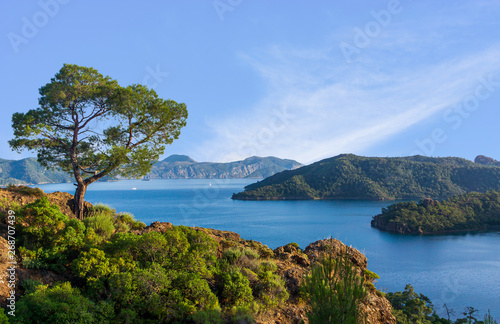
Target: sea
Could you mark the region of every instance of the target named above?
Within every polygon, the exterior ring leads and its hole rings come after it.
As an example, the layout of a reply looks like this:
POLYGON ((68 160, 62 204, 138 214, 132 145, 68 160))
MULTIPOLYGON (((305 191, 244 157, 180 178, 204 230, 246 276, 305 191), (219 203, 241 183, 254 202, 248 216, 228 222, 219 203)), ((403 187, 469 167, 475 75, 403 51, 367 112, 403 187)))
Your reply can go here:
MULTIPOLYGON (((129 212, 148 225, 154 221, 169 222, 175 225, 197 226, 236 232, 243 238, 259 241, 272 249, 295 241, 302 248, 315 241, 333 237, 365 254, 368 260, 368 269, 377 273, 380 277, 375 284, 378 289, 387 292, 404 291, 406 284, 411 284, 417 292, 429 297, 439 315, 445 317, 444 303, 460 317, 466 306, 472 306, 479 310, 480 319, 489 309, 494 318, 500 320, 500 232, 470 233, 439 235, 401 235, 380 231, 370 226, 371 218, 394 201, 326 200, 300 201, 240 201, 231 199, 232 194, 242 191, 246 185, 253 183, 256 179, 170 179, 166 180, 127 180, 112 182, 98 182, 89 186, 85 199, 93 204, 102 203, 110 206, 120 212, 129 212)), ((46 192, 60 191, 74 193, 75 188, 72 183, 36 185, 46 192)))

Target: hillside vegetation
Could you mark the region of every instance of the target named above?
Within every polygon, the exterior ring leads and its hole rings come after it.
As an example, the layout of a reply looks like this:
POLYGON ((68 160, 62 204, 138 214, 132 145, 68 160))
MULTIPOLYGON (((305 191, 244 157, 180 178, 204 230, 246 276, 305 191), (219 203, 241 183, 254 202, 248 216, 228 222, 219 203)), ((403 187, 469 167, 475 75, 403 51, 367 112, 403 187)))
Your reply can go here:
POLYGON ((500 189, 500 167, 482 165, 460 158, 449 157, 445 158, 435 158, 419 156, 392 158, 368 157, 357 156, 352 154, 346 154, 323 160, 295 170, 285 171, 245 187, 245 191, 233 195, 233 199, 249 200, 304 199, 364 199, 375 200, 421 198, 430 197, 434 199, 441 199, 473 191, 484 192, 488 190, 500 189))
MULTIPOLYGON (((67 210, 67 193, 45 194, 38 188, 13 187, 0 190, 0 279, 6 280, 10 245, 15 243, 16 279, 16 290, 15 318, 9 316, 10 322, 17 323, 298 323, 307 322, 310 310, 300 290, 302 280, 326 253, 335 259, 342 256, 362 292, 357 303, 361 315, 372 323, 395 323, 389 302, 373 285, 373 273, 367 270, 366 256, 334 239, 318 241, 301 250, 297 244, 291 243, 273 250, 258 242, 243 239, 236 233, 209 229, 188 227, 156 222, 148 226, 136 220, 128 213, 119 213, 105 205, 87 205, 85 220, 80 221, 71 214, 63 214, 60 208, 67 210), (13 242, 8 235, 16 235, 13 242)), ((12 310, 6 306, 10 292, 6 285, 0 285, 0 302, 7 313, 12 310)), ((6 316, 0 308, 0 323, 5 322, 6 316)))
POLYGON ((419 203, 413 201, 394 204, 382 209, 382 213, 374 217, 371 223, 373 227, 392 232, 403 233, 431 233, 453 231, 464 231, 481 230, 500 227, 500 191, 490 191, 486 193, 480 193, 474 192, 450 198, 441 202, 430 199, 421 200, 419 203))

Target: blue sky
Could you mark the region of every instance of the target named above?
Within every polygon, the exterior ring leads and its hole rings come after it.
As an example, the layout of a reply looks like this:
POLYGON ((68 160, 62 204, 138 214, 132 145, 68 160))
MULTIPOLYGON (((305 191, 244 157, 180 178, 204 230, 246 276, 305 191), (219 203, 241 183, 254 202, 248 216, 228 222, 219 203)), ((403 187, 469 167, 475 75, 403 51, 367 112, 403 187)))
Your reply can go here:
POLYGON ((186 103, 189 111, 188 125, 183 129, 180 139, 166 149, 165 154, 186 154, 199 161, 234 161, 253 155, 289 158, 308 163, 343 153, 373 156, 402 156, 418 154, 433 156, 457 156, 472 159, 480 153, 500 160, 499 132, 500 104, 500 1, 351 1, 315 1, 314 5, 298 0, 266 1, 262 0, 156 1, 104 1, 42 0, 21 2, 3 1, 0 5, 0 50, 2 54, 0 80, 2 115, 0 122, 0 158, 15 159, 36 155, 29 152, 18 154, 10 150, 6 141, 12 137, 11 117, 14 112, 24 112, 37 107, 38 89, 50 81, 64 63, 91 66, 117 80, 122 85, 142 83, 154 88, 161 97, 186 103))

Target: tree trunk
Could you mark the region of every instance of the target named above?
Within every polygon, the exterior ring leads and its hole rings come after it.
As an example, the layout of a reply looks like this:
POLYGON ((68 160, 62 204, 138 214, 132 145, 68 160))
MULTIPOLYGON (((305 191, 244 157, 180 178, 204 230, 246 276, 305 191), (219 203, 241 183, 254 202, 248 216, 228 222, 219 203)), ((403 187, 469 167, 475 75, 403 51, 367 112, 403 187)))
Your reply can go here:
POLYGON ((86 184, 82 184, 78 183, 76 191, 74 197, 74 211, 75 215, 78 219, 83 220, 84 204, 84 199, 87 187, 87 185, 86 184))

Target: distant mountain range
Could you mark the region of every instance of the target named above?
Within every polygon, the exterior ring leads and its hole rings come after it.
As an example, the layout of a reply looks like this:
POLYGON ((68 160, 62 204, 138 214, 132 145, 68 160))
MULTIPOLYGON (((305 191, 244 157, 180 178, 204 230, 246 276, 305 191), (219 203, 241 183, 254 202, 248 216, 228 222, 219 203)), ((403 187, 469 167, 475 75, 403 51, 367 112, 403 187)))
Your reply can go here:
POLYGON ((296 170, 281 172, 256 183, 247 186, 243 192, 233 195, 233 199, 248 200, 310 199, 372 199, 376 200, 395 199, 424 198, 441 199, 473 191, 484 192, 488 190, 500 190, 500 167, 496 166, 497 161, 484 157, 476 157, 476 163, 460 158, 449 157, 443 158, 435 158, 420 156, 386 158, 372 157, 364 157, 351 154, 345 154, 320 161, 296 170))
POLYGON ((195 178, 199 179, 206 178, 265 178, 285 170, 292 170, 300 167, 303 165, 294 160, 282 159, 274 157, 257 157, 255 156, 244 159, 246 160, 225 163, 203 162, 197 162, 185 155, 172 155, 167 158, 154 164, 152 169, 148 176, 151 179, 166 179, 195 178))
MULTIPOLYGON (((204 178, 264 178, 285 170, 295 169, 303 165, 295 161, 270 157, 250 157, 242 161, 231 162, 227 163, 197 162, 185 155, 171 155, 165 159, 154 164, 151 171, 144 179, 180 179, 195 178, 199 179, 204 178)), ((69 182, 74 181, 73 176, 65 172, 48 170, 43 167, 38 163, 36 158, 28 158, 20 160, 8 160, 0 159, 0 185, 17 184, 32 184, 69 182)))

